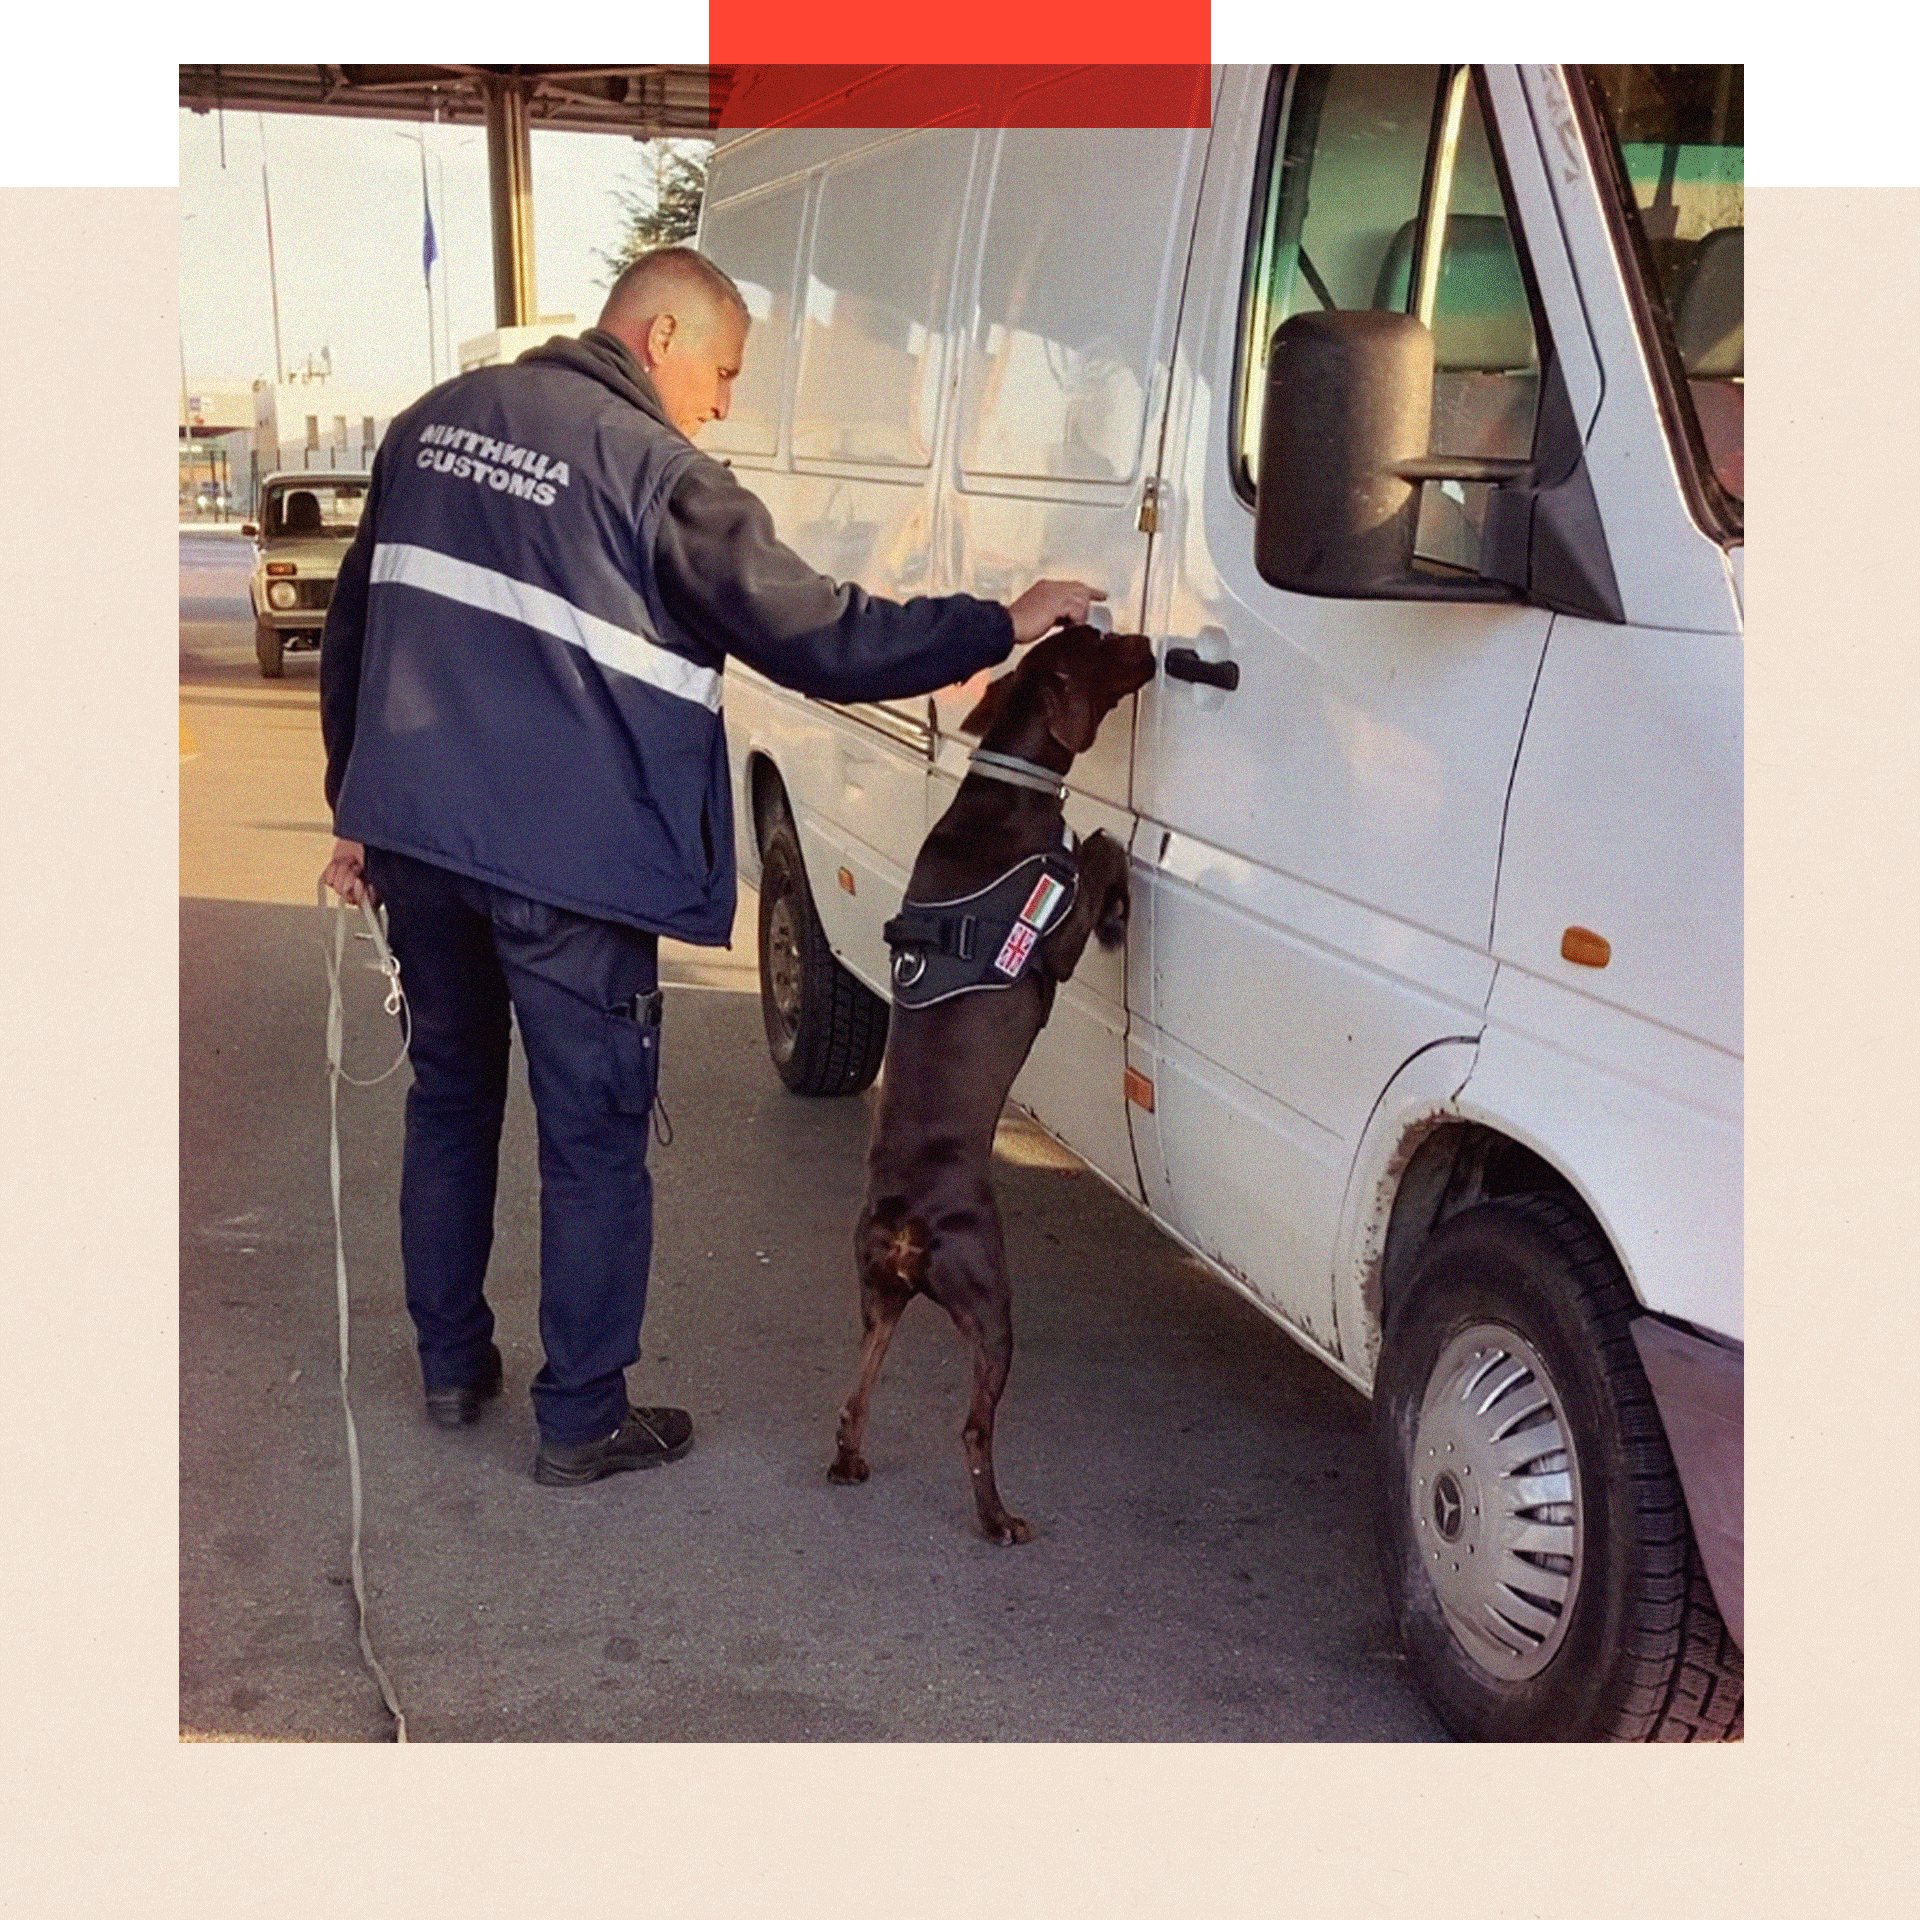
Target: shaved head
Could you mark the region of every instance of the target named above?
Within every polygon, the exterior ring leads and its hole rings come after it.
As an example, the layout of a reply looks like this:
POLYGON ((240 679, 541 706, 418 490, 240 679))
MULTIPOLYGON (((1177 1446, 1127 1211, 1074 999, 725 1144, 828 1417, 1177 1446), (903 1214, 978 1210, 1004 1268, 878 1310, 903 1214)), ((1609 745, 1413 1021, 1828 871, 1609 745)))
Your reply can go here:
POLYGON ((744 352, 749 316, 744 299, 730 277, 694 249, 675 246, 646 253, 621 273, 609 294, 598 324, 632 351, 651 380, 670 422, 691 440, 711 420, 725 418, 744 352))
POLYGON ((633 343, 661 313, 671 314, 682 326, 699 326, 717 312, 731 308, 743 322, 748 318, 746 304, 732 278, 692 247, 673 246, 656 249, 637 258, 616 279, 597 322, 601 328, 633 343))

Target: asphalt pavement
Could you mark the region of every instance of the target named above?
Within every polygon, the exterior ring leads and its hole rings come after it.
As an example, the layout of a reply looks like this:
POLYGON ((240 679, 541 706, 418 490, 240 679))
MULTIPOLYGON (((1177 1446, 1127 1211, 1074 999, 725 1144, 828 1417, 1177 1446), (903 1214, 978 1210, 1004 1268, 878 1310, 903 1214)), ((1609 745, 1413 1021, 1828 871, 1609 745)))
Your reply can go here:
MULTIPOLYGON (((667 950, 663 1089, 673 1140, 654 1151, 658 1237, 636 1397, 689 1407, 697 1440, 681 1463, 571 1491, 532 1481, 537 1195, 524 1083, 509 1113, 492 1281, 508 1390, 475 1428, 449 1435, 426 1422, 400 1297, 395 1203, 405 1074, 340 1093, 351 1403, 363 1466, 368 1629, 414 1741, 1437 1741, 1445 1736, 1412 1689, 1392 1638, 1373 1556, 1365 1403, 1016 1114, 1003 1125, 996 1168, 1014 1278, 1016 1352, 996 1444, 1002 1490, 1037 1531, 1029 1546, 998 1550, 975 1533, 960 1438, 969 1369, 954 1329, 924 1301, 908 1312, 873 1405, 865 1487, 836 1488, 824 1476, 859 1331, 849 1243, 872 1096, 816 1103, 787 1095, 765 1059, 751 941, 751 893, 729 953, 667 950)), ((180 1733, 192 1741, 386 1741, 396 1732, 357 1646, 328 1149, 323 917, 312 890, 326 851, 312 655, 290 657, 284 682, 259 681, 232 537, 182 530, 180 1733)), ((370 1077, 398 1046, 373 974, 349 973, 348 1070, 370 1077)))

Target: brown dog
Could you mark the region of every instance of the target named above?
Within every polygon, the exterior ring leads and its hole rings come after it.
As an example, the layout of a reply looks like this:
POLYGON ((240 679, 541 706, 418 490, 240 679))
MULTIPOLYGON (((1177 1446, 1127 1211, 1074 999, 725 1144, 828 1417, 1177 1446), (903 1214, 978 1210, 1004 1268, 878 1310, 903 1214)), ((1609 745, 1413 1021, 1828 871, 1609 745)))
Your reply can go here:
POLYGON ((840 1415, 832 1480, 855 1484, 869 1475, 861 1445, 869 1398, 899 1316, 917 1292, 944 1306, 973 1350, 973 1392, 963 1436, 981 1527, 998 1544, 1025 1542, 1032 1530, 1001 1503, 992 1462, 993 1417, 1012 1359, 1010 1296, 1001 1223, 990 1181, 993 1134, 1007 1094, 1051 1010, 1056 985, 1071 976, 1090 933, 1111 948, 1125 936, 1127 851, 1103 832, 1074 848, 1063 826, 1061 777, 1113 707, 1152 678, 1156 664, 1145 636, 1107 636, 1083 625, 1056 631, 1035 644, 1012 671, 991 683, 964 727, 983 736, 971 770, 919 851, 899 918, 890 924, 895 993, 863 1208, 854 1237, 865 1330, 856 1383, 840 1415))

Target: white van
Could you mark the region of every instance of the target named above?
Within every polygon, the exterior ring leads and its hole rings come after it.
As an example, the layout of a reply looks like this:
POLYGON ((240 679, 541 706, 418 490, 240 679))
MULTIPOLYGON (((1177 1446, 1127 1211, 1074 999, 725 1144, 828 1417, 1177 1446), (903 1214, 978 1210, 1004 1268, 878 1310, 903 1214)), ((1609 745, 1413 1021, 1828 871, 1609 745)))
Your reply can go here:
MULTIPOLYGON (((1727 1738, 1742 1732, 1742 77, 1739 67, 1405 67, 1216 69, 1210 129, 758 130, 717 146, 700 245, 739 281, 755 321, 731 413, 706 439, 768 503, 783 534, 824 571, 894 596, 962 589, 1005 598, 1041 574, 1104 586, 1114 626, 1154 636, 1160 671, 1074 766, 1067 818, 1130 847, 1134 912, 1124 953, 1087 951, 1014 1097, 1116 1188, 1374 1401, 1388 1595, 1416 1673, 1451 1728, 1481 1738, 1727 1738)), ((734 666, 727 698, 743 874, 759 882, 762 996, 775 1063, 797 1093, 849 1093, 872 1081, 885 1039, 889 919, 919 842, 963 775, 973 684, 932 698, 844 708, 792 695, 734 666)))

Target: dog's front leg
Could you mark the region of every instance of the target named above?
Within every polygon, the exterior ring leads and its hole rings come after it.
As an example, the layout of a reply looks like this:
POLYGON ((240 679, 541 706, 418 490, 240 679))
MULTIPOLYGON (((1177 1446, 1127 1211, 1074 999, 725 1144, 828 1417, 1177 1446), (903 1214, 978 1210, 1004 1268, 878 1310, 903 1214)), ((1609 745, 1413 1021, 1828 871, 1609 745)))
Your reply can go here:
POLYGON ((1124 939, 1129 907, 1128 856, 1123 845, 1101 829, 1080 844, 1077 855, 1079 873, 1076 894, 1069 912, 1041 943, 1048 973, 1055 981, 1070 978, 1091 934, 1103 947, 1115 947, 1124 939))
POLYGON ((1130 911, 1129 861, 1125 846, 1103 831, 1098 831, 1080 848, 1080 887, 1095 905, 1093 932, 1101 947, 1111 949, 1123 943, 1130 911))

